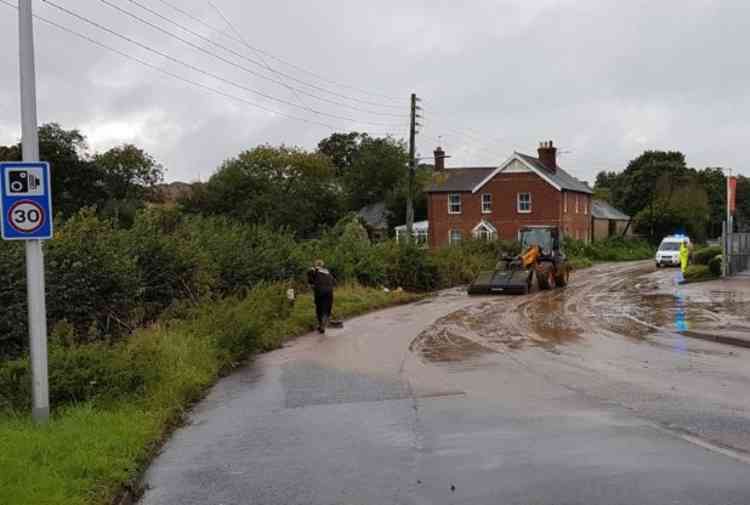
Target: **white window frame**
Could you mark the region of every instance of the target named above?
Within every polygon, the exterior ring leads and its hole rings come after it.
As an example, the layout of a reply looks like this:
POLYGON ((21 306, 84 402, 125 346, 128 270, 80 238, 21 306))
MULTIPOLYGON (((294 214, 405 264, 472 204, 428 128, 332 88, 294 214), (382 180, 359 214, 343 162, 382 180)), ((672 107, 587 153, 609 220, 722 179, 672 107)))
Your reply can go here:
POLYGON ((449 193, 448 198, 448 214, 457 215, 462 213, 462 202, 460 193, 449 193), (453 204, 451 201, 453 197, 458 197, 458 210, 453 212, 452 208, 453 204))
POLYGON ((564 208, 563 210, 565 214, 566 213, 568 212, 568 200, 567 196, 568 192, 566 191, 563 192, 564 208))
POLYGON ((528 214, 532 212, 532 199, 531 192, 518 192, 517 195, 517 213, 528 214), (524 210, 521 207, 521 195, 528 195, 528 209, 524 210))
POLYGON ((492 194, 490 193, 482 193, 481 196, 481 213, 484 214, 488 214, 492 213, 492 194), (488 204, 488 208, 485 208, 485 197, 488 197, 489 201, 487 202, 488 204))
POLYGON ((584 215, 588 215, 588 197, 584 196, 583 198, 584 202, 584 215))
POLYGON ((579 196, 580 195, 576 194, 575 199, 575 213, 578 214, 579 212, 579 196))
POLYGON ((459 242, 463 241, 463 234, 461 230, 459 229, 450 229, 449 232, 449 244, 459 243, 459 242), (460 238, 458 240, 454 240, 453 238, 454 232, 459 234, 460 238))

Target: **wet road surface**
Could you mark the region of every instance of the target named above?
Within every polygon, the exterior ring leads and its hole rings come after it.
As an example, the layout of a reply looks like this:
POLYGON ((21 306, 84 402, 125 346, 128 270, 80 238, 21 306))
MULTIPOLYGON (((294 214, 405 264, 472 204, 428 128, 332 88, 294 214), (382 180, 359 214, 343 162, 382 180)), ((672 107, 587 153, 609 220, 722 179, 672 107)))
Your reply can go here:
POLYGON ((342 330, 300 338, 220 382, 191 415, 189 425, 178 431, 149 470, 142 504, 556 504, 750 504, 750 350, 689 336, 735 333, 743 337, 750 326, 750 291, 744 286, 674 286, 675 269, 655 271, 650 262, 598 266, 578 273, 567 289, 519 297, 469 298, 457 289, 413 305, 394 308, 348 321, 342 330))

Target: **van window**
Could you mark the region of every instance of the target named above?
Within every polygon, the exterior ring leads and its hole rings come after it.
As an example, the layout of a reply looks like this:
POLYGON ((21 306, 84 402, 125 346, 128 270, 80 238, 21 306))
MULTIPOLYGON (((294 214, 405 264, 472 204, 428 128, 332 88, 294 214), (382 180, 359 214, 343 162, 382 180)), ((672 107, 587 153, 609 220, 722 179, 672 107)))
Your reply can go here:
POLYGON ((662 251, 678 251, 680 248, 680 243, 678 242, 665 242, 660 245, 659 250, 662 251))

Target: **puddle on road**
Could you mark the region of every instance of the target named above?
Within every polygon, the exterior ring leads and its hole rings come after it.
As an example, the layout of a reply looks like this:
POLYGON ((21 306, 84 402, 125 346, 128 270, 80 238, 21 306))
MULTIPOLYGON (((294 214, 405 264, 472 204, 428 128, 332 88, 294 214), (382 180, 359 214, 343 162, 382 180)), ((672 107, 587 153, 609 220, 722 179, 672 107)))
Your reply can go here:
POLYGON ((452 332, 447 329, 436 329, 426 331, 410 346, 410 350, 419 352, 422 357, 428 361, 439 363, 459 362, 479 357, 486 354, 495 352, 467 338, 452 332))

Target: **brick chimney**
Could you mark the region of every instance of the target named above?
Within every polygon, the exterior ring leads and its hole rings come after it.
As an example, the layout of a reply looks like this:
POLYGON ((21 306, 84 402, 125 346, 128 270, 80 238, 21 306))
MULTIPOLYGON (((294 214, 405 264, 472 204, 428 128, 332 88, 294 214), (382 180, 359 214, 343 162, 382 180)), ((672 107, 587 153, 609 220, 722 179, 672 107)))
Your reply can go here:
POLYGON ((540 142, 538 150, 538 158, 541 162, 549 171, 553 173, 557 171, 556 158, 556 153, 557 149, 553 146, 553 142, 551 140, 547 142, 540 142))
POLYGON ((444 170, 445 166, 445 161, 446 155, 442 148, 438 146, 434 151, 434 171, 436 172, 444 170))

